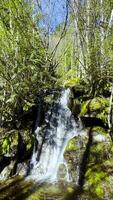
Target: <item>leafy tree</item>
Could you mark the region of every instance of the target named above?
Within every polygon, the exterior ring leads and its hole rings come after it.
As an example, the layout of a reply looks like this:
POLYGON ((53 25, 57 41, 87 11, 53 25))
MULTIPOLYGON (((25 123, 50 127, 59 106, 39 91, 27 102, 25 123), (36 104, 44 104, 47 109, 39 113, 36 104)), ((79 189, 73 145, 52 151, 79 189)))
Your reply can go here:
POLYGON ((38 27, 38 16, 33 15, 33 5, 30 1, 16 0, 10 0, 5 2, 1 1, 0 12, 0 63, 0 103, 1 105, 0 109, 1 117, 2 121, 12 121, 19 113, 27 110, 33 105, 35 100, 38 93, 43 90, 43 91, 51 88, 54 81, 51 74, 52 68, 52 64, 50 67, 50 57, 45 47, 41 38, 41 33, 38 27))
MULTIPOLYGON (((109 91, 112 84, 113 77, 112 64, 112 40, 113 36, 112 31, 112 18, 113 18, 112 14, 113 2, 112 0, 108 1, 86 0, 88 1, 70 1, 70 18, 68 26, 68 30, 65 36, 60 44, 56 55, 59 61, 58 73, 62 79, 62 75, 64 75, 63 78, 65 80, 64 76, 68 73, 69 70, 73 71, 72 73, 75 78, 80 78, 81 81, 85 82, 89 95, 93 98, 94 96, 103 95, 104 91, 107 90, 109 91)), ((57 35, 58 38, 58 32, 57 35)))

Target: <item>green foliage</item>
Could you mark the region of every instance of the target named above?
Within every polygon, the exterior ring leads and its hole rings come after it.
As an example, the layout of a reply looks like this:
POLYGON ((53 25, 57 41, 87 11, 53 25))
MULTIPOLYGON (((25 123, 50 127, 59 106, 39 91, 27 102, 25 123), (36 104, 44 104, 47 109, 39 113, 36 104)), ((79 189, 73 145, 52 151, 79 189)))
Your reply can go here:
MULTIPOLYGON (((15 129, 8 132, 8 131, 9 130, 5 129, 0 131, 2 131, 2 137, 0 139, 0 155, 8 155, 8 156, 16 153, 17 152, 18 140, 18 130, 15 130, 15 129)), ((33 144, 34 142, 34 138, 32 134, 31 135, 31 131, 26 129, 27 130, 22 130, 22 134, 21 134, 23 142, 23 143, 26 147, 26 153, 28 150, 32 150, 33 144)))
POLYGON ((53 95, 49 96, 51 95, 47 96, 46 96, 44 100, 45 100, 46 103, 52 103, 54 100, 54 96, 53 95))
MULTIPOLYGON (((70 81, 79 77, 80 79, 85 81, 88 93, 92 97, 103 95, 105 91, 109 92, 113 77, 113 64, 112 60, 113 56, 113 28, 109 26, 109 22, 111 14, 112 8, 112 2, 107 0, 103 1, 101 6, 101 1, 96 1, 90 0, 92 1, 85 1, 84 4, 79 6, 79 12, 74 12, 76 9, 76 3, 73 2, 71 6, 73 8, 70 15, 68 27, 67 31, 58 48, 56 53, 56 57, 59 62, 59 64, 56 70, 60 80, 56 81, 61 85, 64 85, 65 81, 69 81, 69 86, 74 86, 74 81, 70 81), (71 78, 65 80, 66 75, 71 69, 73 74, 71 78)), ((63 27, 61 23, 60 29, 57 29, 56 34, 52 35, 55 40, 58 40, 63 27)), ((75 83, 76 86, 76 80, 75 83)))
POLYGON ((32 1, 14 0, 9 1, 1 2, 0 13, 0 19, 1 17, 0 26, 0 105, 1 105, 0 109, 1 117, 2 121, 6 121, 10 122, 18 110, 28 111, 31 106, 34 105, 34 100, 36 99, 38 92, 49 89, 53 86, 54 81, 51 74, 50 68, 52 72, 52 66, 50 66, 50 57, 42 41, 41 36, 41 31, 37 26, 40 16, 33 17, 33 8, 32 1))
POLYGON ((22 137, 23 141, 26 146, 26 151, 30 150, 31 149, 32 149, 34 141, 34 138, 32 134, 31 135, 31 131, 27 130, 23 130, 22 137))
POLYGON ((65 71, 64 69, 60 69, 62 70, 59 70, 58 75, 60 74, 60 76, 58 80, 57 79, 57 84, 61 86, 68 87, 72 87, 78 85, 80 81, 80 78, 76 76, 76 73, 74 69, 67 70, 65 71))

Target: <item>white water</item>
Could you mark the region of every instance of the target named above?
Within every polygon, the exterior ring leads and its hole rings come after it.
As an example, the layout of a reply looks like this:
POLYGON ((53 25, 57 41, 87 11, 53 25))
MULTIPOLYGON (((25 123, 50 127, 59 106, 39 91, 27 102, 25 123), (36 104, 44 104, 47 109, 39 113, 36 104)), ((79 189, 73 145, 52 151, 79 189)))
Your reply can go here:
MULTIPOLYGON (((50 118, 50 112, 49 110, 47 117, 46 115, 46 120, 49 124, 49 128, 46 128, 46 131, 43 133, 46 134, 46 140, 43 144, 39 161, 37 161, 38 151, 37 152, 35 147, 34 152, 32 157, 31 164, 33 165, 33 169, 31 171, 30 178, 31 178, 37 181, 47 181, 51 182, 58 181, 58 174, 59 166, 61 166, 61 163, 65 168, 66 173, 65 178, 65 180, 68 181, 70 180, 68 172, 68 167, 63 155, 67 144, 69 140, 75 136, 79 135, 80 130, 75 122, 74 118, 71 113, 71 112, 68 107, 68 103, 70 91, 68 88, 67 90, 63 91, 60 99, 58 103, 57 101, 57 107, 53 107, 52 114, 50 118)), ((41 128, 39 126, 35 131, 35 132, 38 143, 38 146, 41 146, 42 142, 42 138, 43 132, 41 128)))

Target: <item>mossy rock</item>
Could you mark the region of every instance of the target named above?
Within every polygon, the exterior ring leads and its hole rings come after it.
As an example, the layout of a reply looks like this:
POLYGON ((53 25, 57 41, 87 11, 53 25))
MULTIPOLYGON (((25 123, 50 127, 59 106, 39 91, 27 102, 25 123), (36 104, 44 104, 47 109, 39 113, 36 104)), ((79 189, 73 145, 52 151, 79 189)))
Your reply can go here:
POLYGON ((96 126, 92 128, 92 132, 95 132, 106 136, 107 138, 107 134, 109 138, 109 136, 107 132, 106 132, 104 128, 97 126, 96 126))
POLYGON ((69 88, 74 87, 78 85, 79 85, 80 79, 80 78, 75 77, 77 78, 72 78, 68 80, 65 81, 64 86, 67 87, 71 87, 69 88))
POLYGON ((76 138, 71 138, 73 139, 70 139, 66 147, 65 152, 76 151, 77 149, 77 143, 76 145, 77 141, 76 138))
POLYGON ((82 105, 80 116, 84 116, 86 114, 91 114, 89 113, 97 111, 98 112, 103 111, 103 109, 106 109, 104 108, 109 107, 109 100, 106 99, 102 97, 98 97, 94 98, 94 99, 83 102, 82 105))
POLYGON ((91 192, 96 194, 99 198, 103 199, 107 199, 105 197, 105 195, 108 195, 110 200, 111 199, 112 199, 111 193, 112 195, 113 191, 110 185, 109 178, 109 176, 107 172, 103 171, 102 170, 102 166, 98 164, 97 163, 94 167, 93 164, 91 168, 91 165, 87 171, 86 176, 86 180, 85 189, 91 191, 91 192))
MULTIPOLYGON (((80 117, 88 116, 95 117, 103 121, 105 125, 108 123, 108 119, 109 105, 109 100, 105 99, 107 98, 99 97, 95 97, 94 99, 85 101, 82 103, 81 108, 80 117)), ((113 109, 113 105, 112 103, 112 107, 113 109)))
POLYGON ((89 158, 88 162, 87 169, 85 176, 86 178, 85 189, 91 191, 91 192, 96 194, 100 199, 106 199, 106 194, 110 200, 112 198, 111 194, 113 194, 113 190, 110 183, 110 179, 112 179, 113 181, 113 157, 112 159, 113 151, 113 147, 109 134, 105 133, 105 132, 102 128, 96 127, 95 126, 92 133, 93 135, 93 139, 96 133, 98 137, 99 132, 102 135, 107 138, 107 140, 100 143, 99 142, 95 143, 92 144, 90 148, 89 158), (94 131, 98 131, 97 133, 94 131))

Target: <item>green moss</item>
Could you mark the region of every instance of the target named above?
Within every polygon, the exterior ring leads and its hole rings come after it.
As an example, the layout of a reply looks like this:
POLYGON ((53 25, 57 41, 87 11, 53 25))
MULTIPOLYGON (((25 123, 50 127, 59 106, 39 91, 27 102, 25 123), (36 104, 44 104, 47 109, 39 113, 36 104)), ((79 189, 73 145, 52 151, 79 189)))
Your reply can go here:
POLYGON ((77 150, 76 141, 75 137, 74 139, 73 137, 70 141, 69 139, 68 145, 67 143, 66 150, 64 151, 73 151, 77 150))
POLYGON ((40 187, 40 188, 35 191, 37 192, 35 192, 28 197, 27 200, 35 200, 48 199, 52 199, 61 200, 61 196, 63 196, 63 194, 61 194, 62 187, 61 189, 56 185, 57 186, 51 185, 44 184, 46 185, 42 187, 40 187))
POLYGON ((11 142, 9 138, 8 137, 3 140, 2 149, 2 153, 5 154, 9 153, 11 142))
POLYGON ((107 168, 112 167, 113 169, 113 158, 112 158, 108 160, 107 159, 104 163, 104 166, 109 167, 107 168))
POLYGON ((91 153, 95 153, 93 152, 97 153, 98 156, 98 152, 99 154, 103 152, 103 148, 104 149, 106 145, 103 143, 99 144, 101 143, 97 143, 97 144, 92 146, 91 151, 91 153))
POLYGON ((67 87, 74 87, 74 86, 79 84, 80 80, 80 78, 72 78, 70 79, 65 81, 64 86, 67 87))
POLYGON ((17 146, 18 142, 18 131, 16 129, 15 131, 11 136, 11 147, 16 146, 17 146))
POLYGON ((86 101, 82 103, 82 106, 80 115, 82 116, 89 113, 90 111, 90 113, 93 112, 97 111, 97 113, 103 112, 103 109, 105 109, 104 113, 105 111, 105 113, 102 114, 105 115, 107 111, 107 107, 109 107, 109 100, 106 99, 102 97, 97 97, 91 100, 86 101))
POLYGON ((70 193, 74 192, 74 189, 71 187, 67 187, 67 191, 70 193))
POLYGON ((113 154, 113 144, 112 144, 110 149, 113 154))
POLYGON ((97 113, 97 118, 101 119, 106 125, 108 122, 108 111, 109 107, 106 108, 104 108, 103 111, 101 111, 98 115, 97 113))
POLYGON ((102 109, 109 105, 109 101, 106 99, 102 97, 97 97, 93 99, 92 99, 90 107, 92 111, 95 110, 102 109))
POLYGON ((96 164, 94 167, 93 165, 91 166, 90 167, 87 171, 86 176, 86 186, 87 190, 88 190, 97 195, 99 198, 104 199, 106 193, 106 191, 108 195, 111 200, 110 196, 111 198, 111 193, 113 192, 111 188, 110 181, 109 182, 111 175, 108 174, 109 168, 105 172, 105 170, 103 171, 104 166, 104 162, 100 164, 96 164))
POLYGON ((97 196, 102 197, 104 196, 104 191, 102 187, 101 186, 97 186, 95 190, 95 194, 96 192, 97 196))
POLYGON ((88 108, 90 101, 85 101, 87 102, 83 102, 81 109, 80 116, 84 116, 88 111, 88 108))
POLYGON ((96 126, 92 128, 92 132, 95 132, 103 135, 107 135, 108 134, 105 130, 104 128, 97 126, 96 126))
POLYGON ((100 166, 99 165, 95 165, 97 166, 88 169, 86 174, 87 184, 89 189, 99 197, 103 198, 104 196, 104 188, 101 186, 103 186, 102 181, 104 180, 105 182, 106 173, 102 171, 101 170, 100 166))
POLYGON ((86 175, 86 183, 85 185, 87 190, 88 190, 97 195, 100 199, 104 199, 105 198, 106 190, 110 200, 111 198, 111 194, 113 191, 110 184, 110 177, 111 179, 113 178, 112 173, 113 165, 112 150, 112 146, 111 144, 109 135, 107 135, 104 129, 98 127, 94 127, 93 130, 94 133, 92 134, 95 134, 95 132, 100 133, 106 136, 109 142, 93 143, 90 149, 89 161, 88 163, 86 175))

